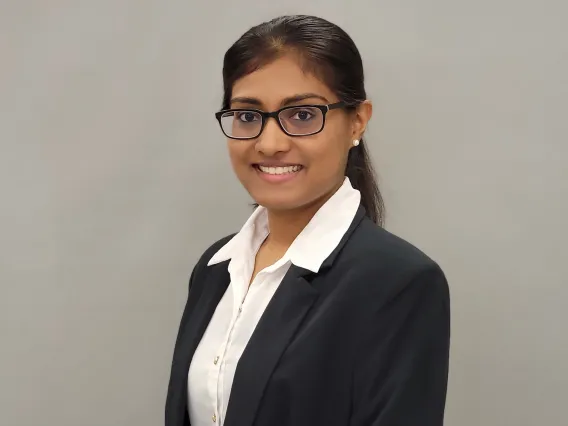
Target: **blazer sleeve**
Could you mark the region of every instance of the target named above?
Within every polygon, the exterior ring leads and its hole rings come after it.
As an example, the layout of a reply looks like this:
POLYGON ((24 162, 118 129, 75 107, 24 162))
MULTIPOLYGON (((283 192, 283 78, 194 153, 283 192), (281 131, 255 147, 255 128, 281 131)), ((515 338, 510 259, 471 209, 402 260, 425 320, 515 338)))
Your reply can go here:
POLYGON ((442 271, 436 264, 422 270, 390 300, 372 309, 365 319, 356 348, 354 374, 354 396, 351 426, 443 426, 448 376, 450 333, 450 313, 448 284, 442 271))

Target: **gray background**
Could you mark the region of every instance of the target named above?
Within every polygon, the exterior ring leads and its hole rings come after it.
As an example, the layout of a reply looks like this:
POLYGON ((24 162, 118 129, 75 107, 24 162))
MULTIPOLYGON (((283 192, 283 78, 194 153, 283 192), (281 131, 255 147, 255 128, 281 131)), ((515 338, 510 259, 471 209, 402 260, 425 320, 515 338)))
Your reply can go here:
POLYGON ((450 279, 453 305, 453 343, 447 418, 448 426, 565 425, 568 396, 567 230, 568 204, 568 57, 565 1, 479 0, 256 1, 60 0, 0 0, 0 424, 8 426, 54 425, 63 426, 137 425, 154 426, 163 423, 163 406, 173 344, 187 289, 187 279, 198 255, 215 239, 238 229, 250 212, 249 199, 232 175, 224 141, 213 116, 221 101, 221 64, 224 51, 248 27, 282 13, 312 13, 331 19, 348 30, 362 51, 375 113, 368 136, 388 207, 388 228, 419 246, 440 262, 450 279))

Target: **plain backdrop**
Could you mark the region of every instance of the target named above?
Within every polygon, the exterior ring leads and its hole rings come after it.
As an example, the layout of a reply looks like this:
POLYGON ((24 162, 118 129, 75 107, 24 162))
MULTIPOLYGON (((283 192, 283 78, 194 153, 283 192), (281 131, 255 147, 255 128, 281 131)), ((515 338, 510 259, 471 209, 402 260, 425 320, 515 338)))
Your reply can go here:
POLYGON ((450 281, 453 313, 451 370, 446 421, 449 426, 567 425, 568 379, 568 248, 568 38, 566 1, 482 0, 473 1, 439 0, 200 1, 116 0, 0 0, 0 424, 4 426, 153 426, 161 424, 174 339, 187 291, 187 279, 199 254, 214 240, 239 229, 250 213, 249 198, 234 177, 226 153, 226 143, 212 114, 221 106, 221 68, 224 51, 249 27, 284 13, 317 14, 339 24, 354 38, 364 58, 369 96, 376 110, 367 136, 388 207, 387 228, 420 247, 441 264, 450 281))

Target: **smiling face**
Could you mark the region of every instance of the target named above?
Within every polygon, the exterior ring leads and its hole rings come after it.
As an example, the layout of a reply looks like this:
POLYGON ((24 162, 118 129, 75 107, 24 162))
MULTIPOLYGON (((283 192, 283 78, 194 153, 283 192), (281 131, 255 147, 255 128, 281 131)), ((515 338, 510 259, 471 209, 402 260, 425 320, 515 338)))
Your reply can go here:
MULTIPOLYGON (((325 117, 325 126, 321 132, 307 136, 290 136, 283 131, 276 119, 269 117, 262 132, 255 140, 228 140, 229 155, 235 172, 241 183, 257 203, 271 210, 293 210, 324 202, 342 185, 349 149, 353 148, 353 140, 360 138, 370 114, 370 104, 355 111, 348 111, 342 108, 330 110, 325 117)), ((338 98, 329 87, 313 75, 304 72, 293 56, 284 56, 235 82, 232 91, 230 109, 253 109, 270 112, 289 106, 316 105, 326 105, 338 102, 338 98)), ((316 109, 301 109, 285 110, 280 116, 282 125, 291 134, 312 132, 313 123, 318 120, 316 109)), ((231 126, 233 133, 250 134, 250 129, 260 125, 259 117, 248 113, 240 114, 236 113, 231 126)))

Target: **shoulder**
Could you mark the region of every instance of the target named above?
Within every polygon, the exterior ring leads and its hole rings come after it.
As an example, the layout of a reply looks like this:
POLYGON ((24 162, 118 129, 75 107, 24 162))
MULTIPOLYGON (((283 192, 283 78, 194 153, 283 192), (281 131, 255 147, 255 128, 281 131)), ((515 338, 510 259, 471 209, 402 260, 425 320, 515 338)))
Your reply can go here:
POLYGON ((437 291, 444 293, 449 291, 445 275, 436 261, 409 242, 374 224, 371 220, 364 218, 347 240, 335 263, 337 270, 343 270, 351 276, 357 282, 352 283, 366 294, 373 293, 378 293, 388 298, 393 297, 410 286, 418 286, 437 287, 437 291))
POLYGON ((413 271, 431 267, 437 263, 434 260, 411 243, 378 226, 365 217, 353 232, 346 243, 342 255, 345 261, 354 262, 360 266, 377 267, 395 270, 401 270, 413 271))

